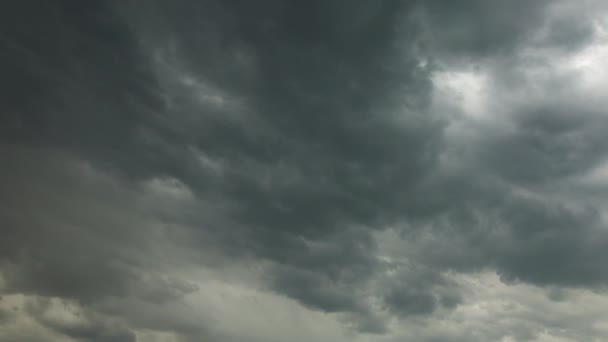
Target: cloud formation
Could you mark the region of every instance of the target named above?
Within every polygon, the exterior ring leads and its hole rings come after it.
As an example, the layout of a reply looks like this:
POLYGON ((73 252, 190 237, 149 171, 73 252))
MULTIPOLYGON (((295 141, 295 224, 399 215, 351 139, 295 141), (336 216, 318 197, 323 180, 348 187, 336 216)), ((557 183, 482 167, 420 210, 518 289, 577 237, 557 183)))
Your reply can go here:
POLYGON ((600 339, 608 333, 599 318, 608 316, 604 293, 608 280, 604 265, 608 251, 606 167, 608 115, 602 87, 608 86, 608 76, 600 65, 608 53, 608 8, 598 0, 575 6, 566 1, 341 1, 173 1, 82 2, 65 0, 51 4, 37 1, 14 2, 0 16, 1 82, 0 161, 0 228, 0 339, 10 341, 381 341, 559 341, 600 339), (597 325, 588 326, 580 304, 596 315, 597 325))

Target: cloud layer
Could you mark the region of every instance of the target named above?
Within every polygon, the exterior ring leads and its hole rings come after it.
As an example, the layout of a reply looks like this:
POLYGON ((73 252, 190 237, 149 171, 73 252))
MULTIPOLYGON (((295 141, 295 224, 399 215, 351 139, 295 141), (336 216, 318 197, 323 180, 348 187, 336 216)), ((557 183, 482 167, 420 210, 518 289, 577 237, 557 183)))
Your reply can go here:
POLYGON ((8 341, 509 341, 556 341, 599 340, 608 335, 606 302, 608 233, 606 222, 608 167, 606 156, 608 119, 603 91, 608 85, 602 62, 608 55, 608 8, 598 0, 575 6, 566 1, 341 1, 182 1, 72 2, 14 2, 0 16, 2 111, 0 130, 0 228, 0 339, 8 341))

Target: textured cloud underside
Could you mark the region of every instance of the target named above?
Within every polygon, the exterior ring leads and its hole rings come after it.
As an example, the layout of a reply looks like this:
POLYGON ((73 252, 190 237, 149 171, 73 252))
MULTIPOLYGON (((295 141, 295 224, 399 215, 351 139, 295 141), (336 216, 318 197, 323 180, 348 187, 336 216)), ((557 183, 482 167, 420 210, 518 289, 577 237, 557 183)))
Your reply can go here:
POLYGON ((0 105, 0 295, 0 341, 218 341, 600 341, 608 337, 607 267, 608 253, 608 111, 608 75, 603 65, 608 55, 608 7, 603 2, 442 0, 185 1, 25 1, 8 3, 0 15, 0 105))

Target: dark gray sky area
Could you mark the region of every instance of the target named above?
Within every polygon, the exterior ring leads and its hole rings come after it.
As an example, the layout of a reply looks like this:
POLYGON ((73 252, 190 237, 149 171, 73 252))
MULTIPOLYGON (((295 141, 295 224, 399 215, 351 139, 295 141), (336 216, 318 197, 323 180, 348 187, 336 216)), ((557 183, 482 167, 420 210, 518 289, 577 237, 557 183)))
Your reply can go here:
POLYGON ((520 342, 608 341, 608 2, 601 0, 170 0, 12 0, 0 4, 0 342, 520 342))

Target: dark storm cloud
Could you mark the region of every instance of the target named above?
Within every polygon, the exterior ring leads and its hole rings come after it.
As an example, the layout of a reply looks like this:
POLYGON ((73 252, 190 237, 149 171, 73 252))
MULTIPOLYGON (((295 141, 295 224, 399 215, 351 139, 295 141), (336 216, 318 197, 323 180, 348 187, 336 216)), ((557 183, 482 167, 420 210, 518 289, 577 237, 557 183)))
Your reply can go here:
POLYGON ((593 10, 590 5, 573 6, 565 2, 545 0, 531 2, 520 0, 506 2, 502 1, 465 0, 457 2, 446 0, 421 1, 417 13, 425 29, 421 39, 425 47, 437 53, 440 59, 463 59, 474 64, 519 53, 522 47, 533 45, 541 47, 559 49, 566 53, 584 46, 594 35, 593 23, 587 16, 588 11, 593 10))
MULTIPOLYGON (((594 33, 591 23, 575 19, 550 1, 320 1, 208 1, 160 2, 20 2, 1 14, 2 126, 2 193, 0 257, 5 292, 73 299, 92 308, 107 299, 123 299, 128 303, 167 303, 197 290, 189 282, 157 276, 158 241, 181 242, 181 248, 221 260, 254 260, 268 264, 267 287, 314 310, 345 314, 362 331, 380 333, 389 331, 371 303, 379 299, 382 312, 404 319, 452 309, 466 300, 444 271, 496 270, 506 281, 515 279, 541 285, 605 287, 608 277, 602 266, 608 241, 599 210, 595 204, 563 196, 563 186, 604 160, 606 117, 601 110, 584 106, 575 96, 542 102, 523 96, 506 119, 510 127, 482 126, 471 140, 447 141, 444 132, 451 117, 432 112, 432 72, 450 68, 454 58, 498 68, 494 72, 527 88, 527 82, 503 66, 524 65, 523 51, 531 44, 568 53, 592 40, 594 33), (373 234, 391 225, 403 226, 408 267, 381 258, 373 234), (156 197, 156 206, 146 207, 145 185, 159 180, 174 182, 173 191, 188 192, 194 201, 171 206, 156 197), (164 235, 152 230, 155 225, 177 226, 164 235), (457 167, 445 166, 444 156, 458 159, 457 167)), ((100 321, 76 327, 46 322, 45 326, 72 338, 87 341, 133 341, 135 334, 100 321)), ((126 306, 117 306, 111 313, 147 330, 178 331, 194 340, 208 333, 189 324, 154 318, 137 320, 126 306)), ((511 91, 506 81, 495 87, 506 93, 511 91)))
POLYGON ((272 255, 279 264, 271 279, 273 288, 303 302, 304 304, 330 312, 353 311, 366 311, 366 305, 362 299, 359 287, 373 274, 384 268, 382 262, 375 259, 372 253, 375 247, 368 233, 362 229, 345 229, 338 234, 328 235, 323 241, 313 241, 301 239, 285 246, 285 250, 276 252, 272 255))
POLYGON ((422 12, 424 23, 428 25, 429 43, 444 54, 472 57, 484 56, 497 53, 512 53, 527 38, 531 31, 538 29, 539 22, 544 20, 545 9, 549 1, 542 0, 531 3, 521 0, 507 2, 499 1, 468 0, 456 2, 445 0, 422 2, 422 12))
POLYGON ((417 267, 404 267, 387 280, 386 289, 386 293, 383 298, 384 304, 391 312, 401 317, 406 317, 414 315, 427 315, 431 314, 440 307, 451 309, 458 305, 463 300, 457 285, 438 273, 431 269, 426 269, 417 267))
POLYGON ((578 188, 572 181, 603 161, 606 140, 601 132, 605 121, 601 115, 589 114, 579 108, 580 112, 572 116, 558 110, 551 113, 527 113, 515 119, 515 130, 510 133, 490 135, 468 146, 469 151, 480 151, 470 159, 464 156, 463 170, 447 174, 439 173, 428 184, 424 199, 418 205, 422 210, 415 222, 424 223, 422 231, 407 229, 406 238, 412 240, 412 256, 437 267, 470 271, 489 269, 496 270, 504 279, 529 282, 543 286, 604 287, 608 279, 603 264, 608 236, 596 197, 586 190, 575 190, 579 195, 573 195, 573 190, 578 188), (543 120, 550 114, 555 120, 543 120))
POLYGON ((237 220, 228 236, 234 242, 234 230, 240 230, 236 238, 241 242, 236 253, 251 254, 278 263, 277 273, 271 276, 275 289, 301 301, 308 306, 333 312, 358 310, 362 306, 355 297, 358 290, 352 283, 364 280, 377 271, 367 228, 379 227, 401 216, 403 198, 412 185, 423 178, 433 164, 440 145, 441 123, 426 111, 431 87, 427 70, 419 66, 410 37, 418 28, 406 18, 409 4, 397 2, 362 2, 352 6, 339 2, 314 1, 301 4, 279 2, 249 3, 231 1, 222 3, 160 4, 158 10, 136 14, 145 41, 148 28, 166 24, 175 51, 162 59, 164 64, 173 63, 186 70, 181 77, 193 75, 209 86, 220 89, 227 99, 240 97, 246 106, 236 120, 229 119, 231 108, 222 116, 203 116, 199 103, 181 102, 177 115, 192 120, 190 127, 179 127, 198 152, 220 164, 221 176, 217 183, 201 185, 199 174, 180 178, 199 192, 208 189, 216 196, 235 205, 227 215, 237 220), (240 67, 236 61, 227 68, 224 62, 246 55, 250 64, 239 73, 232 69, 240 67))
POLYGON ((440 220, 430 231, 430 236, 423 235, 419 240, 414 253, 424 256, 422 260, 454 269, 473 271, 489 268, 497 270, 505 280, 520 280, 542 285, 575 286, 605 286, 608 276, 601 266, 608 236, 597 213, 592 207, 570 208, 564 204, 550 199, 533 199, 512 194, 509 189, 504 188, 500 195, 504 198, 489 205, 483 203, 471 210, 457 209, 440 220))
MULTIPOLYGON (((512 57, 515 62, 500 66, 491 71, 493 75, 488 87, 494 88, 492 97, 503 110, 506 125, 489 128, 480 142, 489 145, 482 148, 471 146, 479 151, 482 167, 490 167, 490 172, 516 184, 536 184, 560 180, 566 177, 579 176, 592 169, 603 161, 608 140, 603 133, 608 123, 605 109, 594 103, 593 95, 584 90, 577 89, 577 83, 581 82, 580 76, 567 71, 554 70, 554 74, 535 78, 530 75, 543 69, 524 57, 512 57), (517 94, 512 102, 501 98, 511 94, 517 94)), ((554 65, 547 70, 558 69, 554 65)))
POLYGON ((4 105, 2 140, 46 146, 56 145, 82 151, 88 157, 99 157, 112 153, 112 162, 122 161, 121 152, 128 153, 125 149, 133 138, 132 131, 138 119, 139 107, 151 106, 153 93, 151 85, 145 71, 146 67, 138 58, 135 41, 110 8, 110 3, 94 2, 85 4, 75 1, 64 1, 52 4, 38 1, 27 1, 10 5, 2 14, 2 72, 4 76, 2 96, 4 105))
POLYGON ((430 87, 427 71, 419 67, 408 42, 398 43, 411 28, 396 23, 408 5, 395 1, 348 6, 344 3, 319 1, 303 4, 276 2, 253 4, 243 2, 161 3, 142 9, 121 9, 123 15, 136 23, 127 27, 107 4, 95 3, 90 6, 70 1, 38 7, 28 3, 16 6, 11 17, 30 17, 35 24, 25 25, 7 17, 3 40, 8 52, 3 63, 13 95, 7 103, 7 160, 16 167, 4 177, 25 184, 24 189, 8 188, 7 199, 21 192, 26 199, 14 203, 16 209, 37 214, 33 217, 4 212, 11 240, 4 251, 7 262, 5 273, 9 291, 72 298, 88 302, 112 296, 130 297, 142 261, 133 259, 127 248, 137 246, 141 237, 135 227, 125 227, 114 206, 76 215, 68 209, 87 210, 74 205, 91 195, 92 201, 120 201, 126 194, 100 194, 101 189, 82 184, 65 169, 53 170, 58 156, 36 162, 42 156, 26 156, 28 150, 13 144, 62 150, 97 167, 141 180, 168 175, 180 180, 200 196, 231 204, 222 214, 228 219, 211 233, 224 243, 226 251, 268 259, 278 265, 273 288, 314 308, 331 311, 360 311, 364 304, 354 304, 358 288, 350 281, 362 282, 374 272, 373 248, 367 231, 348 227, 386 222, 397 217, 400 194, 425 175, 437 152, 440 127, 425 111, 430 87), (166 102, 152 76, 156 76, 168 97, 176 90, 151 72, 154 63, 137 48, 148 48, 148 30, 163 24, 188 72, 206 77, 204 81, 246 102, 241 121, 234 122, 214 114, 210 105, 195 107, 190 99, 171 98, 166 102), (254 70, 250 75, 224 67, 239 49, 251 56, 254 70), (202 154, 221 166, 221 177, 204 177, 206 171, 198 161, 202 154), (310 279, 312 286, 299 288, 303 278, 310 279), (63 206, 40 212, 42 206, 63 206), (127 235, 114 241, 112 234, 127 235))
MULTIPOLYGON (((166 207, 147 207, 145 202, 158 200, 152 197, 142 198, 140 185, 99 172, 86 162, 52 148, 44 149, 11 146, 2 150, 2 164, 11 166, 0 171, 2 178, 11 180, 0 197, 5 204, 2 210, 3 238, 1 244, 2 292, 6 294, 30 296, 36 299, 24 314, 34 318, 43 326, 59 334, 71 337, 79 341, 134 341, 136 336, 125 328, 116 328, 95 312, 105 312, 99 305, 108 301, 118 300, 126 306, 133 301, 159 307, 169 302, 178 301, 185 296, 198 290, 192 283, 159 272, 161 265, 171 259, 165 246, 154 241, 166 239, 165 232, 154 227, 164 220, 162 211, 171 210, 170 202, 156 203, 166 207), (93 321, 86 321, 77 325, 59 320, 49 321, 42 315, 51 308, 46 298, 62 298, 82 306, 93 321)), ((186 333, 180 325, 166 322, 151 324, 140 314, 138 320, 132 319, 133 325, 153 329, 164 329, 166 325, 186 333)), ((112 311, 109 316, 131 318, 123 306, 119 311, 112 311)))
POLYGON ((3 164, 10 165, 1 172, 3 178, 12 180, 4 186, 8 191, 2 195, 3 202, 8 204, 1 210, 4 223, 2 247, 2 255, 7 263, 4 272, 10 291, 91 299, 107 294, 120 295, 126 291, 127 281, 131 276, 128 265, 122 263, 117 255, 122 247, 121 239, 129 238, 120 228, 122 218, 116 207, 108 206, 107 200, 114 201, 118 199, 111 191, 106 191, 111 184, 95 184, 78 173, 86 170, 70 164, 52 150, 33 152, 26 148, 5 148, 2 153, 3 164))
POLYGON ((552 106, 543 106, 524 113, 514 122, 516 126, 515 130, 504 135, 499 135, 493 138, 489 147, 484 152, 484 160, 495 174, 516 183, 528 183, 549 182, 564 177, 584 173, 600 163, 604 157, 604 152, 608 146, 608 141, 603 133, 608 126, 608 120, 603 113, 590 113, 585 109, 565 104, 552 106))
MULTIPOLYGON (((425 218, 430 218, 437 225, 433 230, 438 245, 421 247, 422 260, 435 260, 436 255, 451 267, 470 270, 495 269, 507 280, 519 280, 541 285, 605 287, 607 274, 601 265, 608 236, 602 216, 603 197, 576 181, 606 161, 606 111, 584 101, 588 95, 577 91, 570 76, 557 73, 545 80, 531 80, 527 76, 505 86, 501 77, 491 78, 488 87, 494 87, 493 100, 505 109, 502 123, 487 127, 472 134, 454 155, 461 159, 453 173, 445 170, 436 174, 428 184, 429 191, 422 202, 422 208, 441 208, 443 214, 433 210, 425 218), (524 89, 512 103, 500 97, 508 93, 513 86, 524 89), (543 87, 542 95, 527 95, 526 90, 538 87, 540 82, 543 87)), ((498 70, 497 75, 502 76, 506 70, 498 70)))

